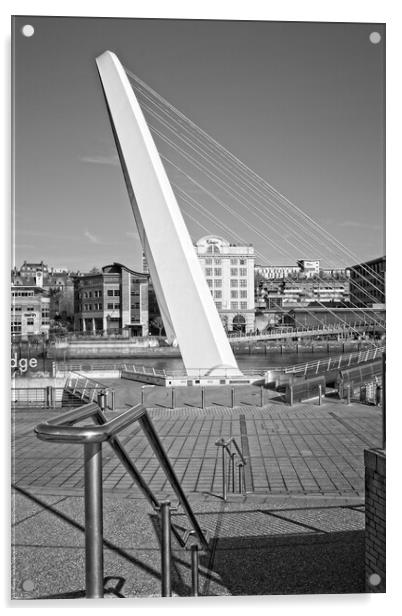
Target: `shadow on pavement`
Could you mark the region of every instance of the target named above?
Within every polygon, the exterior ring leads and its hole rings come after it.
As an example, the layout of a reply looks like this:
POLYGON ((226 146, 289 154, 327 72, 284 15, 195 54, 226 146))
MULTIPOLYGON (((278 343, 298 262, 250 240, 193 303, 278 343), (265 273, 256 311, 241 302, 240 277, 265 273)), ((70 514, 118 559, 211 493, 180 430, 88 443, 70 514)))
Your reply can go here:
MULTIPOLYGON (((222 585, 233 595, 295 594, 362 593, 365 589, 364 566, 364 530, 324 533, 301 538, 300 535, 287 535, 279 537, 260 536, 250 537, 227 537, 217 539, 212 569, 215 574, 219 576, 222 585)), ((203 557, 200 562, 203 566, 208 566, 207 557, 203 557)), ((205 587, 201 594, 209 595, 208 582, 205 587)))

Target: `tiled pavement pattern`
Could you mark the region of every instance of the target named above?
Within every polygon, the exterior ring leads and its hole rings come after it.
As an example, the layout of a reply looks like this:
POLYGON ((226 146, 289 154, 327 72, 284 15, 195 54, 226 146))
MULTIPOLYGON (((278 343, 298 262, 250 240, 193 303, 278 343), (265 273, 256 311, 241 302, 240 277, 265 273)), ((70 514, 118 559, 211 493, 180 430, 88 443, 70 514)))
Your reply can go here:
MULTIPOLYGON (((210 550, 200 555, 200 595, 364 592, 364 509, 362 505, 364 484, 363 449, 380 445, 381 412, 376 408, 325 401, 321 407, 308 402, 291 408, 272 402, 261 408, 244 406, 233 409, 221 406, 204 410, 193 408, 170 410, 160 408, 149 411, 152 419, 203 529, 209 532, 210 550), (232 496, 226 504, 211 494, 221 494, 221 466, 218 448, 214 444, 219 437, 234 436, 241 441, 241 425, 249 447, 253 493, 246 497, 232 496)), ((58 411, 17 411, 13 416, 13 481, 15 485, 13 507, 13 598, 79 598, 84 596, 83 465, 82 446, 41 442, 33 435, 33 426, 58 411)), ((160 596, 160 536, 157 516, 140 495, 109 447, 103 447, 105 576, 109 597, 160 596)), ((158 495, 173 496, 138 426, 132 427, 120 436, 125 447, 158 495)), ((173 546, 173 591, 176 596, 190 595, 189 553, 173 546)), ((173 515, 176 524, 183 529, 189 527, 183 513, 173 515)))
MULTIPOLYGON (((217 438, 234 436, 241 443, 241 422, 247 432, 242 437, 247 439, 250 453, 249 465, 250 473, 247 491, 276 495, 289 494, 316 494, 363 495, 364 487, 363 449, 380 446, 381 412, 376 408, 354 404, 347 406, 337 401, 326 401, 321 407, 307 402, 291 408, 271 402, 262 408, 247 406, 233 409, 221 406, 203 410, 194 408, 176 409, 150 409, 149 413, 176 472, 186 492, 221 494, 222 474, 220 449, 214 445, 217 438)), ((15 484, 22 487, 56 493, 73 494, 83 492, 83 463, 82 446, 41 442, 33 435, 33 426, 48 417, 49 411, 18 411, 14 414, 15 446, 13 477, 15 484)), ((169 495, 169 487, 158 463, 138 426, 132 426, 121 435, 122 443, 145 478, 157 494, 169 495)), ((109 447, 104 445, 103 479, 105 490, 138 496, 138 492, 130 478, 109 447)))

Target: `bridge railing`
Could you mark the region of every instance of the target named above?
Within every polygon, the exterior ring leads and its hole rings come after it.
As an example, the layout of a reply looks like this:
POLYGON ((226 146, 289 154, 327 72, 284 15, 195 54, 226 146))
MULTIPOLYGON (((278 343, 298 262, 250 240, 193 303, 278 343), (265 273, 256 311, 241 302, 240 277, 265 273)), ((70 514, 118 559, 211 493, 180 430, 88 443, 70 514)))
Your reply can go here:
POLYGON ((311 375, 312 373, 317 375, 321 372, 328 372, 332 370, 346 368, 380 358, 387 348, 384 346, 379 346, 362 351, 339 355, 286 367, 283 370, 285 374, 311 375))

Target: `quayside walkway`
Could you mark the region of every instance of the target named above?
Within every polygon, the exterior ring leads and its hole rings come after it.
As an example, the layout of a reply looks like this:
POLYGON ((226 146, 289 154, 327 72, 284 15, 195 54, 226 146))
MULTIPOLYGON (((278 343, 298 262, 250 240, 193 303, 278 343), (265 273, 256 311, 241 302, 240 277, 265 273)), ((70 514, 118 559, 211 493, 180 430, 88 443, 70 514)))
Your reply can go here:
MULTIPOLYGON (((270 399, 262 408, 252 406, 174 409, 158 408, 148 410, 150 416, 177 475, 201 526, 210 538, 210 551, 200 553, 200 595, 356 592, 364 592, 364 449, 381 445, 381 413, 379 408, 327 400, 320 406, 308 401, 290 408, 270 399), (247 459, 246 494, 229 494, 227 502, 222 500, 222 466, 217 439, 233 437, 239 442, 247 459)), ((18 598, 79 598, 85 595, 83 488, 83 458, 80 446, 38 441, 32 428, 58 411, 16 410, 14 414, 13 469, 14 516, 13 525, 13 597, 18 598)), ((114 597, 160 596, 160 530, 158 517, 105 443, 103 461, 104 509, 105 596, 114 597)), ((176 501, 141 431, 134 427, 121 433, 121 441, 142 474, 158 497, 176 501)), ((191 595, 190 555, 174 542, 172 557, 172 589, 175 596, 191 595)), ((185 530, 186 518, 180 510, 172 514, 174 523, 185 530)))

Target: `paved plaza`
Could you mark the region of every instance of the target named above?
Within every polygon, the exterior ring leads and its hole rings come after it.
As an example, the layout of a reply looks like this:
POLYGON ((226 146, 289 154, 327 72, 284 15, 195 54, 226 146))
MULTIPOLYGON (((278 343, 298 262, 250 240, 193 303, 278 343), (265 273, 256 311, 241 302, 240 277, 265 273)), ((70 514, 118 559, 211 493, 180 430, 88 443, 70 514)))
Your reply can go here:
MULTIPOLYGON (((200 595, 364 592, 364 449, 381 446, 381 412, 378 408, 325 399, 320 407, 315 401, 288 407, 279 401, 267 399, 262 407, 248 405, 231 408, 221 405, 203 409, 191 406, 172 410, 160 406, 149 410, 150 416, 201 525, 208 533, 211 549, 201 555, 200 595), (234 436, 247 456, 246 495, 230 494, 227 504, 222 501, 222 466, 217 439, 234 436)), ((83 464, 82 446, 41 442, 34 436, 33 426, 59 411, 18 410, 14 412, 13 467, 14 507, 13 544, 14 548, 13 594, 14 598, 80 597, 84 595, 83 464)), ((103 450, 105 569, 107 597, 160 596, 159 520, 106 443, 103 450)), ((151 488, 158 496, 177 501, 139 426, 134 425, 120 434, 120 440, 151 488)), ((177 596, 190 595, 191 577, 188 552, 173 544, 173 591, 177 596)), ((136 402, 140 390, 115 382, 118 412, 136 402)), ((186 529, 189 525, 180 509, 173 517, 179 528, 186 529)))

